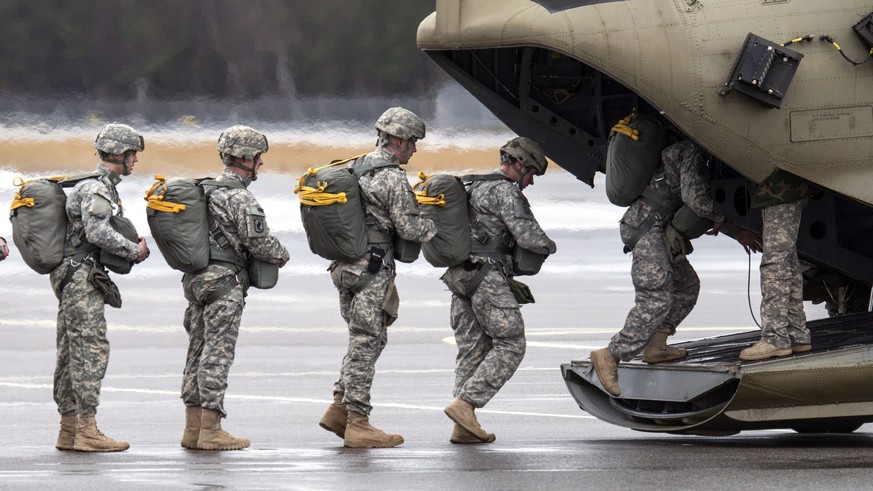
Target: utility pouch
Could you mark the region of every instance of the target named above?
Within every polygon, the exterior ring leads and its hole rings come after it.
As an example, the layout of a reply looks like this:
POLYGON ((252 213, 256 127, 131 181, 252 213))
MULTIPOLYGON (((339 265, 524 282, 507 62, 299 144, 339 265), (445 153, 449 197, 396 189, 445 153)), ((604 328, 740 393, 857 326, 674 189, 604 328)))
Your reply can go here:
POLYGON ((119 308, 123 305, 120 293, 116 285, 111 279, 108 274, 97 267, 92 267, 88 275, 88 281, 103 295, 105 304, 115 308, 119 308))
MULTIPOLYGON (((124 258, 107 252, 101 249, 99 258, 99 262, 112 272, 119 274, 128 274, 131 270, 133 263, 124 258)), ((127 218, 120 216, 111 216, 109 220, 110 226, 128 240, 138 244, 138 234, 132 222, 127 218)))
POLYGON ((675 263, 693 252, 693 248, 690 241, 681 234, 671 223, 666 223, 664 229, 666 246, 672 263, 675 263))
POLYGON ((370 251, 370 256, 367 268, 367 271, 371 274, 377 274, 381 269, 383 265, 383 260, 385 253, 382 249, 376 247, 372 247, 370 251))
POLYGON ((520 276, 537 274, 540 270, 547 256, 547 255, 536 253, 516 245, 513 250, 512 255, 512 263, 514 275, 520 276))
POLYGON ((677 210, 670 223, 680 235, 687 239, 695 239, 701 236, 708 230, 712 228, 713 224, 711 220, 696 215, 687 205, 684 205, 677 210))
POLYGON ((421 244, 403 239, 395 233, 393 242, 394 252, 394 259, 404 263, 411 263, 418 259, 421 249, 421 244))
POLYGON ((260 289, 269 289, 274 287, 278 281, 279 268, 277 264, 270 263, 253 257, 249 259, 247 269, 250 286, 260 289))
POLYGON ((521 305, 531 303, 535 303, 535 299, 527 285, 510 277, 507 277, 507 282, 510 289, 515 297, 516 301, 521 305))

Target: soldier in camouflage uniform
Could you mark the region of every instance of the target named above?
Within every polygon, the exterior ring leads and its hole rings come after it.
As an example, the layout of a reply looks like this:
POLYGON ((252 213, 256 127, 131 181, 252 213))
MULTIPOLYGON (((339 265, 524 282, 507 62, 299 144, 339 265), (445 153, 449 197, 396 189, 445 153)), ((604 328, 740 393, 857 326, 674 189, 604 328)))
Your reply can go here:
POLYGON ((247 188, 257 177, 259 168, 264 164, 260 156, 268 151, 268 142, 264 135, 247 126, 237 125, 225 130, 218 139, 217 150, 226 167, 212 185, 204 186, 208 197, 210 260, 207 267, 194 273, 186 273, 183 278, 183 290, 189 304, 184 317, 184 326, 189 336, 189 343, 181 393, 186 409, 186 423, 181 444, 184 448, 204 450, 234 450, 248 448, 250 440, 232 436, 221 428, 220 420, 227 415, 223 406, 229 370, 234 360, 236 343, 249 284, 247 269, 249 262, 256 259, 282 267, 289 259, 289 253, 270 232, 263 210, 254 196, 247 188))
POLYGON ((123 261, 141 263, 150 254, 144 237, 132 242, 114 228, 110 219, 124 215, 116 187, 122 176, 130 175, 138 159, 136 154, 144 149, 143 137, 129 126, 114 123, 103 127, 94 144, 100 159, 94 174, 79 181, 68 194, 66 209, 69 224, 65 247, 65 259, 50 274, 51 283, 59 303, 57 322, 57 355, 54 379, 54 398, 61 416, 61 426, 56 445, 57 449, 91 452, 123 451, 130 447, 127 442, 116 441, 104 435, 96 426, 96 409, 99 404, 101 383, 108 365, 109 346, 105 316, 105 303, 112 301, 101 289, 114 288, 102 262, 108 253, 123 261))
POLYGON ((762 331, 761 340, 741 352, 739 359, 749 361, 784 356, 794 353, 810 351, 812 347, 803 306, 803 281, 796 246, 804 199, 811 191, 806 181, 785 171, 777 170, 752 190, 752 208, 762 208, 763 230, 763 252, 760 269, 762 299, 761 304, 762 331))
POLYGON ((517 298, 512 289, 513 263, 510 255, 515 246, 543 255, 556 253, 556 245, 545 233, 534 216, 522 191, 534 182, 534 175, 543 176, 548 164, 539 144, 528 138, 517 136, 500 149, 500 167, 484 180, 473 180, 468 189, 473 238, 470 258, 463 264, 449 268, 442 279, 452 292, 451 323, 458 348, 455 372, 454 399, 444 410, 455 423, 450 439, 452 443, 492 443, 496 436, 484 430, 478 422, 474 410, 485 406, 512 376, 524 357, 526 346, 524 323, 517 298))
POLYGON ((330 267, 332 281, 338 290, 341 313, 349 328, 348 352, 343 360, 340 377, 333 387, 334 400, 320 421, 319 425, 343 438, 345 446, 354 448, 393 447, 404 443, 401 435, 387 434, 369 424, 368 416, 371 411, 370 394, 376 363, 387 342, 387 328, 397 317, 399 299, 395 284, 395 246, 397 238, 419 244, 430 240, 437 232, 433 222, 420 216, 418 204, 403 169, 416 149, 416 141, 425 138, 425 124, 413 112, 395 106, 385 111, 375 124, 378 136, 376 150, 354 161, 351 168, 359 178, 362 199, 365 205, 369 240, 368 253, 356 262, 334 261, 330 267))
POLYGON ((720 230, 735 236, 748 252, 760 250, 760 239, 750 231, 740 228, 719 211, 709 191, 709 183, 706 176, 706 163, 699 148, 690 141, 682 141, 669 146, 662 151, 663 172, 656 173, 649 185, 649 189, 657 189, 661 197, 660 203, 646 197, 637 198, 630 206, 620 221, 620 232, 626 251, 633 251, 632 278, 635 290, 635 305, 629 313, 622 330, 613 336, 609 346, 592 352, 591 361, 603 387, 612 395, 618 397, 621 392, 618 382, 617 367, 619 361, 628 361, 643 350, 645 362, 655 363, 680 359, 686 355, 686 350, 667 346, 666 341, 695 306, 699 291, 699 278, 685 256, 692 251, 689 239, 681 236, 669 222, 675 211, 685 204, 696 216, 709 221, 713 224, 709 234, 715 234, 720 230))

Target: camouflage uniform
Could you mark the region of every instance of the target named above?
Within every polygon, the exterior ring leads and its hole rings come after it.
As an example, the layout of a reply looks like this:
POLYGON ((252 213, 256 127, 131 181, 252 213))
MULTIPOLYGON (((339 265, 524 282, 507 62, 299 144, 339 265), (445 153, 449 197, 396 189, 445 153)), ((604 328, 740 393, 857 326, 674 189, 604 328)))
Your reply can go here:
MULTIPOLYGON (((201 271, 185 274, 183 278, 183 290, 189 305, 185 312, 184 326, 189 336, 189 344, 182 385, 181 396, 187 407, 199 406, 226 414, 223 403, 229 369, 234 359, 236 342, 249 283, 244 268, 238 274, 233 264, 211 261, 209 265, 201 271)), ((262 209, 251 192, 247 190, 248 181, 229 169, 225 169, 215 180, 245 187, 217 187, 210 196, 208 212, 238 256, 251 256, 275 264, 289 261, 289 253, 270 232, 262 209)), ((218 248, 216 239, 210 235, 210 248, 218 248)))
POLYGON ((810 336, 803 307, 803 283, 796 246, 804 199, 810 192, 807 182, 784 171, 778 170, 763 182, 755 187, 752 194, 752 208, 762 208, 763 230, 763 253, 760 267, 762 299, 761 304, 762 330, 762 340, 780 349, 789 348, 794 344, 810 344, 810 336))
POLYGON ((65 414, 74 411, 80 414, 94 414, 99 403, 100 387, 108 364, 109 350, 106 321, 104 315, 104 296, 89 280, 89 275, 93 269, 106 272, 97 259, 97 251, 91 253, 79 263, 74 261, 73 249, 89 244, 133 262, 137 257, 140 248, 137 243, 128 240, 112 228, 109 221, 112 215, 124 215, 116 186, 121 180, 120 176, 100 163, 97 167, 98 178, 82 180, 70 191, 66 204, 66 211, 70 225, 66 240, 68 252, 61 264, 51 272, 50 279, 54 292, 60 303, 57 319, 57 355, 54 379, 54 397, 60 414, 65 414), (68 271, 75 268, 67 282, 68 271))
MULTIPOLYGON (((394 281, 396 274, 391 242, 376 242, 371 238, 370 247, 375 246, 387 252, 380 271, 374 275, 368 272, 369 254, 354 262, 333 261, 330 268, 332 280, 339 293, 341 315, 348 324, 349 332, 348 350, 343 360, 340 377, 334 386, 334 394, 344 394, 343 402, 349 410, 365 415, 371 413, 370 392, 375 371, 375 364, 387 342, 387 328, 397 317, 399 298, 394 281)), ((387 161, 393 164, 363 173, 359 179, 362 197, 368 217, 368 227, 388 236, 398 235, 403 239, 418 243, 427 242, 437 233, 433 221, 420 216, 419 207, 404 170, 400 168, 398 158, 381 145, 378 149, 352 163, 352 169, 368 164, 387 161)))
MULTIPOLYGON (((668 329, 671 335, 695 306, 699 291, 699 278, 685 256, 691 252, 690 242, 672 231, 666 219, 657 220, 632 248, 633 233, 657 210, 647 200, 641 198, 632 203, 621 219, 620 230, 623 242, 633 250, 632 278, 635 290, 635 305, 629 313, 622 330, 614 335, 609 345, 610 352, 617 360, 628 361, 645 348, 653 334, 660 329, 668 329)), ((727 220, 717 208, 709 190, 704 161, 698 148, 688 140, 668 146, 662 153, 663 173, 667 188, 667 199, 678 205, 684 203, 699 217, 708 219, 715 223, 723 223, 727 220)), ((736 231, 736 225, 728 221, 721 229, 729 234, 736 231)), ((660 177, 657 173, 649 187, 655 186, 655 180, 660 177)))
MULTIPOLYGON (((512 262, 509 254, 502 254, 496 261, 485 255, 472 254, 468 262, 448 269, 442 279, 452 292, 451 322, 459 352, 456 359, 454 397, 462 399, 477 408, 483 407, 512 376, 524 357, 526 346, 524 323, 518 303, 508 284, 507 278, 512 276, 512 262), (471 297, 466 296, 468 286, 483 266, 493 264, 471 297)), ((556 252, 556 245, 544 232, 534 217, 529 204, 519 188, 508 178, 474 183, 471 189, 469 202, 474 215, 473 222, 478 221, 494 243, 505 237, 509 247, 513 242, 526 249, 541 254, 550 254, 556 252)), ((494 174, 505 176, 499 169, 494 174)))

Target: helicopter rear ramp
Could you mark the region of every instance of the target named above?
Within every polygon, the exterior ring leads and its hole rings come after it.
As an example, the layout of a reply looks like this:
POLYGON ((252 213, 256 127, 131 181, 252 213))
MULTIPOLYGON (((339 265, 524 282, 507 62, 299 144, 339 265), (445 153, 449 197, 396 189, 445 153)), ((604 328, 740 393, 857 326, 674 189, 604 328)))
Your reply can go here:
POLYGON ((582 409, 607 422, 641 431, 710 435, 730 435, 745 430, 788 428, 801 432, 852 432, 864 423, 873 422, 873 313, 862 313, 815 321, 808 324, 812 337, 813 350, 784 357, 752 362, 738 361, 739 352, 761 338, 759 330, 676 344, 688 349, 688 356, 679 362, 654 365, 645 364, 639 357, 619 365, 620 398, 614 398, 604 391, 588 360, 573 361, 560 367, 569 390, 582 409))

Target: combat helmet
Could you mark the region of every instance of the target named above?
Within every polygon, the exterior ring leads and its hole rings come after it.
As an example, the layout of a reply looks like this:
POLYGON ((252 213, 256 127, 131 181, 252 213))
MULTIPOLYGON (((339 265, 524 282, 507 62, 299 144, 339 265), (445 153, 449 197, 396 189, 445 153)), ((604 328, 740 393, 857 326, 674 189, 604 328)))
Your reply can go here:
POLYGON ((98 151, 108 154, 123 154, 128 151, 135 151, 140 152, 144 150, 144 140, 142 136, 128 125, 117 123, 111 123, 103 127, 95 139, 94 146, 98 151))
POLYGON ((548 164, 543 151, 539 144, 535 141, 526 137, 515 137, 500 148, 500 155, 502 164, 506 162, 506 157, 510 156, 521 163, 524 167, 531 167, 535 169, 537 177, 545 174, 548 164))
POLYGON ((268 152, 269 146, 266 136, 259 132, 247 126, 241 125, 235 125, 223 131, 218 139, 216 147, 218 151, 225 156, 231 156, 250 160, 254 159, 257 155, 268 152))
POLYGON ((414 113, 402 107, 392 107, 387 110, 379 117, 374 126, 378 130, 384 133, 406 140, 413 138, 420 140, 425 138, 426 131, 424 122, 414 113))

